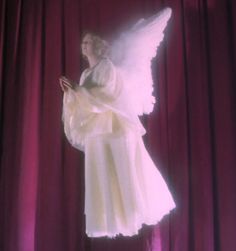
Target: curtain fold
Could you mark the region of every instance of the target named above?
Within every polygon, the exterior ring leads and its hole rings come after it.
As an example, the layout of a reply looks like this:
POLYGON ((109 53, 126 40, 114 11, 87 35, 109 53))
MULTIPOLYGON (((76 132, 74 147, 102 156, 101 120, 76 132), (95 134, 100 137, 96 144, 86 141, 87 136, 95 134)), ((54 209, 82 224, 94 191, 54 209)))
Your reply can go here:
POLYGON ((141 251, 236 251, 235 227, 236 217, 236 185, 235 181, 236 171, 236 48, 236 2, 228 0, 141 0, 137 1, 81 0, 37 0, 1 0, 0 5, 0 111, 1 158, 0 181, 0 251, 72 251, 76 250, 85 251, 133 250, 141 251), (166 35, 159 52, 152 64, 155 94, 158 101, 152 114, 142 119, 147 131, 145 138, 146 145, 154 161, 165 178, 176 201, 177 208, 156 226, 144 226, 139 235, 129 238, 120 237, 114 240, 103 238, 87 238, 85 234, 84 197, 84 155, 70 146, 65 137, 61 118, 62 112, 62 95, 58 79, 62 74, 77 81, 86 64, 80 54, 81 35, 84 30, 90 29, 98 32, 106 39, 112 39, 127 25, 131 25, 138 18, 150 16, 166 6, 171 7, 173 12, 166 30, 166 35))

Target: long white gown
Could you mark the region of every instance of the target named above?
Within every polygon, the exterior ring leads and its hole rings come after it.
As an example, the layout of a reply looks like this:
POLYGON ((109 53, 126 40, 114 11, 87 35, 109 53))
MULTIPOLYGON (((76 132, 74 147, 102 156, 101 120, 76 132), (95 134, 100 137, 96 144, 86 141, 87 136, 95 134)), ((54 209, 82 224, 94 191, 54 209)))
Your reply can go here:
POLYGON ((84 211, 86 218, 86 234, 90 237, 97 237, 106 236, 112 238, 120 234, 124 236, 129 236, 136 235, 143 224, 154 225, 158 223, 163 217, 176 207, 175 203, 167 186, 163 178, 151 159, 145 148, 142 137, 145 133, 145 129, 140 122, 138 117, 133 115, 129 108, 122 93, 122 86, 127 83, 121 78, 116 68, 108 58, 103 58, 92 68, 88 68, 84 70, 81 76, 79 85, 73 90, 71 89, 64 93, 63 102, 63 110, 62 119, 64 123, 64 130, 67 138, 72 145, 85 153, 85 206, 84 211))

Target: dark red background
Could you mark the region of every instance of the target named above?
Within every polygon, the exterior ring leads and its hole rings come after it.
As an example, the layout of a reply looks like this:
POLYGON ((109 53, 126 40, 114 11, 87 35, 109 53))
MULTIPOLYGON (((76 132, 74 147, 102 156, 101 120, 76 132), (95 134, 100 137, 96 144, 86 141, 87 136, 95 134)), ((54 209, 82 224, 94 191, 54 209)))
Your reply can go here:
POLYGON ((235 36, 236 20, 236 2, 228 0, 128 0, 122 1, 100 0, 2 0, 0 4, 1 30, 0 44, 1 114, 0 225, 0 251, 7 251, 132 251, 236 251, 236 65, 235 36), (58 82, 59 76, 63 74, 77 80, 85 65, 79 53, 81 34, 84 29, 93 29, 108 39, 117 34, 125 24, 132 24, 137 18, 146 17, 155 13, 165 6, 172 7, 173 14, 166 31, 165 41, 161 44, 159 56, 153 61, 153 74, 158 102, 153 113, 143 119, 147 132, 145 139, 149 152, 166 180, 177 204, 177 209, 165 217, 157 227, 145 226, 138 236, 110 240, 106 238, 90 239, 86 237, 83 211, 84 201, 84 179, 83 154, 72 148, 66 140, 61 119, 62 95, 58 82))

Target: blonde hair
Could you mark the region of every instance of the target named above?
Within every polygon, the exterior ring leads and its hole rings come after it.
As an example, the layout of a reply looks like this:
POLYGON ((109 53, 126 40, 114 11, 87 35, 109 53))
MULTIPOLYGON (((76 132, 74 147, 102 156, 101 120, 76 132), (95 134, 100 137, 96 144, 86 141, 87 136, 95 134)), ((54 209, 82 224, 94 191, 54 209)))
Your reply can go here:
MULTIPOLYGON (((95 55, 99 57, 103 57, 108 55, 109 44, 108 43, 106 40, 104 40, 94 32, 86 31, 85 31, 82 36, 82 40, 86 35, 90 35, 93 42, 94 50, 95 55)), ((82 56, 86 59, 88 58, 84 55, 82 56)))

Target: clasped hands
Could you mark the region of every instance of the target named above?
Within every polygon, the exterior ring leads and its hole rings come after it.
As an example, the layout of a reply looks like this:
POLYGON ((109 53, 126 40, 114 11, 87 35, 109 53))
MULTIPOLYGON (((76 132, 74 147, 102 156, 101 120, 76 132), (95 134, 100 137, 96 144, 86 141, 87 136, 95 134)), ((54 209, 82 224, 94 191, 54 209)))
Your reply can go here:
POLYGON ((75 88, 73 86, 73 81, 70 80, 64 76, 61 76, 59 79, 59 81, 62 91, 66 92, 69 88, 71 89, 75 88))

